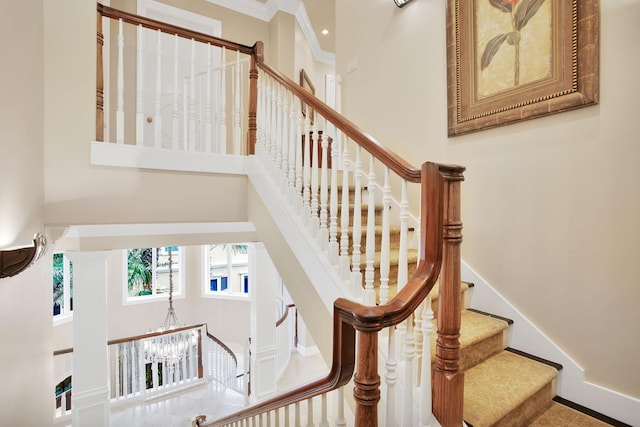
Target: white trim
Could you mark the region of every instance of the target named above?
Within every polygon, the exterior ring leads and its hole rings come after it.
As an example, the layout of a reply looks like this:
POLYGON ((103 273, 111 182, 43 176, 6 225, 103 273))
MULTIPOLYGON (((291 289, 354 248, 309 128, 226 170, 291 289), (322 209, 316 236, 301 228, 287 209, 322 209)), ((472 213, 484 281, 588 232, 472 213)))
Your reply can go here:
POLYGON ((294 15, 316 60, 329 65, 335 66, 335 53, 323 50, 320 46, 317 37, 303 3, 301 0, 267 0, 264 4, 253 0, 207 0, 208 2, 266 22, 269 22, 278 11, 282 11, 294 15))
POLYGON ((320 45, 313 27, 307 13, 303 3, 301 2, 299 7, 295 14, 298 23, 306 39, 308 45, 316 61, 324 63, 331 66, 335 66, 336 60, 335 53, 323 50, 320 45))
POLYGON ((246 174, 246 162, 247 156, 210 153, 161 150, 150 147, 122 144, 116 144, 91 141, 90 165, 125 167, 148 169, 156 169, 224 174, 246 174))
POLYGON ((514 321, 510 328, 509 346, 561 364, 563 368, 559 373, 557 395, 628 424, 640 426, 640 399, 635 398, 595 384, 585 380, 584 369, 549 338, 501 295, 485 280, 467 264, 462 260, 461 265, 461 279, 475 284, 472 289, 471 304, 473 308, 508 318, 514 321))
POLYGON ((263 168, 255 156, 249 158, 255 159, 248 173, 249 180, 259 198, 266 208, 270 217, 275 223, 292 250, 305 268, 308 277, 329 313, 333 313, 335 299, 343 297, 353 299, 353 297, 338 274, 335 267, 331 265, 328 259, 302 222, 301 218, 295 214, 283 195, 276 190, 278 186, 273 181, 272 177, 263 168), (323 278, 321 283, 315 283, 319 278, 323 278))
POLYGON ((152 0, 137 0, 137 15, 159 20, 213 36, 217 37, 221 37, 221 21, 183 9, 172 6, 152 0))
POLYGON ((317 346, 306 347, 299 344, 298 344, 295 350, 303 357, 306 358, 320 354, 320 352, 317 346))

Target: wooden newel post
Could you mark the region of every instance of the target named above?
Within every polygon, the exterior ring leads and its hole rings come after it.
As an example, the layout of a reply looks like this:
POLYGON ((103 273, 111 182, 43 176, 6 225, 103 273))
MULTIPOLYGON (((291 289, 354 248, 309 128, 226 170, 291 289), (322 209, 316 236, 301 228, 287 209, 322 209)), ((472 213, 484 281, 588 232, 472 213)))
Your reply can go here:
POLYGON ((198 329, 197 354, 197 358, 198 362, 197 364, 198 374, 198 378, 203 378, 204 376, 203 359, 203 353, 202 348, 203 344, 202 339, 202 329, 198 329))
POLYGON ((103 55, 104 37, 102 31, 102 16, 100 12, 97 12, 97 45, 96 54, 97 52, 96 61, 96 141, 104 142, 104 89, 103 66, 103 55))
POLYGON ((438 303, 436 357, 433 375, 433 412, 443 427, 458 427, 462 425, 463 419, 464 373, 459 370, 460 345, 459 341, 461 321, 460 262, 460 248, 462 241, 462 223, 460 217, 460 191, 464 168, 441 166, 440 171, 444 179, 444 204, 443 209, 444 219, 443 260, 440 281, 440 293, 438 303))
POLYGON ((258 88, 258 75, 257 61, 264 61, 264 47, 263 42, 259 41, 254 46, 254 51, 251 57, 251 67, 249 73, 250 84, 248 128, 248 139, 247 154, 255 154, 256 137, 257 129, 257 110, 258 88))
POLYGON ((358 354, 356 370, 354 377, 354 397, 356 402, 355 419, 355 425, 359 427, 377 427, 378 421, 377 407, 380 399, 380 378, 378 374, 378 331, 358 331, 358 354), (364 355, 370 355, 367 357, 361 357, 364 355))

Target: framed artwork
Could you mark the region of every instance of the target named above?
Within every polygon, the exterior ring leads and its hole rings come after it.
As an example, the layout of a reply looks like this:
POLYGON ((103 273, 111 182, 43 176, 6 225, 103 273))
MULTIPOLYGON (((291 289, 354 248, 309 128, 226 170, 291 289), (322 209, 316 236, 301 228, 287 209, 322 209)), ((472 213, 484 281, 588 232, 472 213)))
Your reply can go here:
MULTIPOLYGON (((315 96, 315 89, 308 75, 303 68, 300 71, 300 84, 304 89, 308 91, 315 96)), ((311 108, 307 108, 307 105, 303 102, 301 106, 301 112, 305 118, 307 114, 307 109, 309 114, 310 124, 313 125, 314 121, 314 112, 311 108)))
POLYGON ((447 12, 448 136, 454 136, 599 103, 599 0, 448 0, 447 12))

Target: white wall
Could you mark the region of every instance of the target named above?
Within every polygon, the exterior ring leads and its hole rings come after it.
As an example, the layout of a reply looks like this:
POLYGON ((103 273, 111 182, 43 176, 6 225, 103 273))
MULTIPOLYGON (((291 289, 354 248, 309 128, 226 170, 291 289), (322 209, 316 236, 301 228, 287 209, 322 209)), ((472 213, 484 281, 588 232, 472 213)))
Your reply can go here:
POLYGON ((342 111, 350 119, 407 159, 456 163, 468 167, 463 185, 463 259, 583 367, 588 381, 640 398, 640 371, 636 366, 640 343, 637 337, 640 265, 637 260, 640 249, 640 168, 636 167, 640 157, 636 116, 640 108, 640 86, 635 75, 640 63, 636 43, 640 36, 640 0, 601 2, 601 101, 600 105, 455 138, 447 138, 445 2, 416 1, 401 10, 388 1, 336 0, 337 72, 342 78, 342 111), (356 58, 359 68, 347 74, 347 65, 356 58))
MULTIPOLYGON (((31 244, 35 232, 44 232, 43 215, 43 105, 44 97, 43 80, 45 64, 43 60, 43 0, 31 0, 16 2, 3 2, 0 17, 0 51, 3 55, 0 70, 0 201, 0 250, 16 245, 31 244)), ((51 350, 51 287, 42 286, 43 264, 39 263, 13 278, 0 279, 0 298, 3 302, 3 308, 0 312, 0 340, 3 344, 0 350, 0 377, 6 392, 0 407, 0 425, 25 427, 50 424, 53 415, 51 350)))

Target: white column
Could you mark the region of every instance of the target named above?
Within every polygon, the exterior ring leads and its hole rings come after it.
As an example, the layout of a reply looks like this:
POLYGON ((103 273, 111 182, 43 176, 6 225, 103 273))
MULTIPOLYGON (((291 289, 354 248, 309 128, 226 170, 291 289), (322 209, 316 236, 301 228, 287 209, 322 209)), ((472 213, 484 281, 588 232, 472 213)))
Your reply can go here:
POLYGON ((266 398, 274 394, 276 390, 276 357, 277 353, 275 324, 277 320, 275 306, 276 290, 279 283, 279 275, 268 254, 263 244, 258 243, 249 245, 249 270, 251 301, 251 386, 252 394, 250 398, 252 402, 266 398))
POLYGON ((66 254, 73 263, 73 276, 74 280, 73 365, 72 383, 73 389, 73 411, 72 420, 74 426, 108 427, 110 410, 108 365, 107 326, 106 258, 111 254, 108 250, 101 252, 67 252, 66 254))

